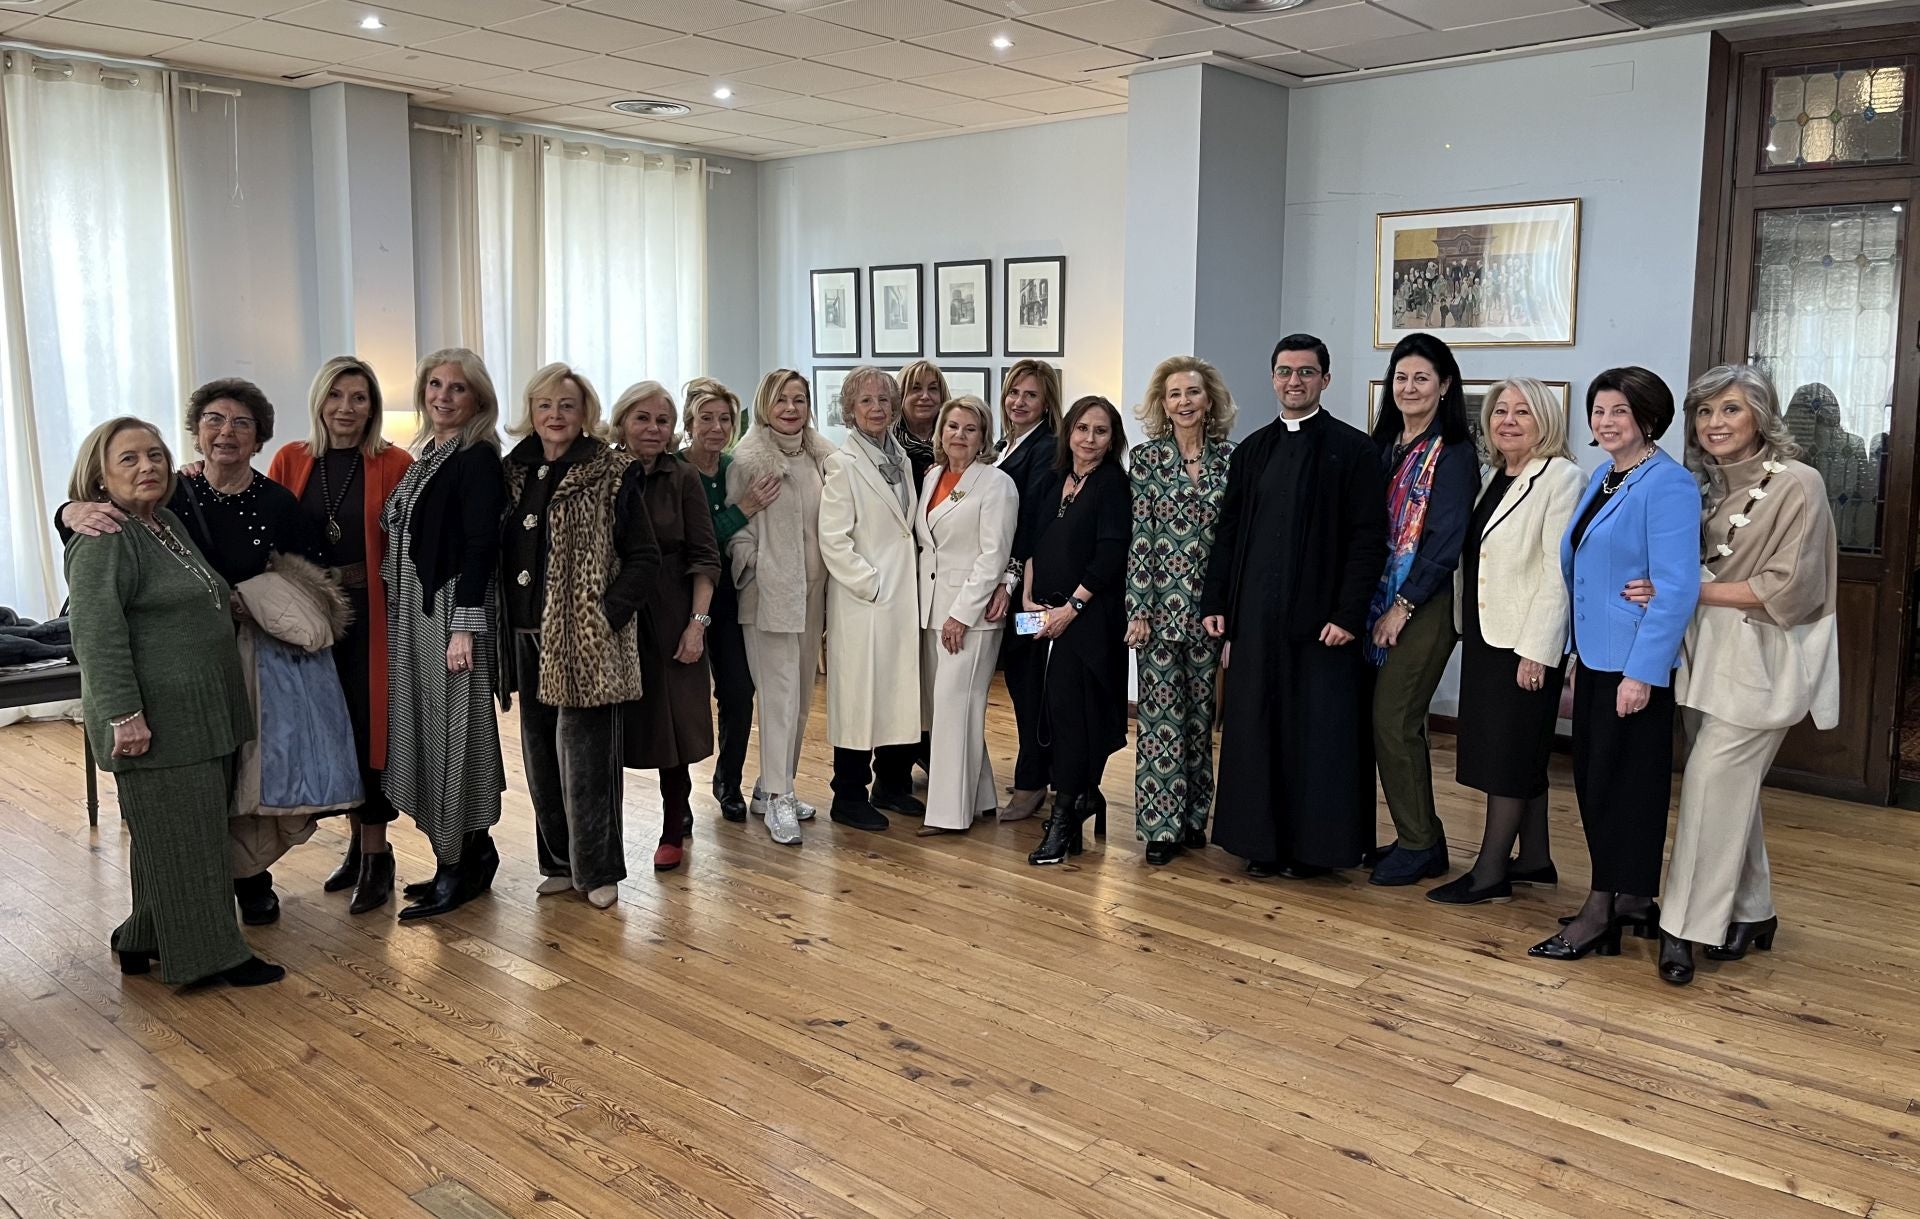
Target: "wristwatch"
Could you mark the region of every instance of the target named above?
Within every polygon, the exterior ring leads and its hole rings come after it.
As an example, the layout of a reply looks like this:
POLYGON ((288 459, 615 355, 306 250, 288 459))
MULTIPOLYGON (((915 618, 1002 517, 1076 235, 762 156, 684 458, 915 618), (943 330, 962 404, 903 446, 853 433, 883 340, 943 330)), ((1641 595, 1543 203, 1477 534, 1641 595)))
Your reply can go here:
POLYGON ((695 613, 691 615, 691 620, 698 623, 704 627, 710 627, 712 620, 710 614, 700 613, 695 613))
POLYGON ((1067 603, 1077 614, 1082 613, 1086 610, 1087 605, 1086 601, 1076 596, 1069 595, 1067 599, 1067 603))

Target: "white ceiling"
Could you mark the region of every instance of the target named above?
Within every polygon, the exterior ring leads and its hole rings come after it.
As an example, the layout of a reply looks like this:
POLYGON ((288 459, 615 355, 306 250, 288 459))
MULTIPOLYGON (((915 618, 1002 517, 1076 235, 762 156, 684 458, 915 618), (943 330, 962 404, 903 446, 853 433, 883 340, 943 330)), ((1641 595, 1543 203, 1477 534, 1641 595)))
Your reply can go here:
MULTIPOLYGON (((161 61, 173 65, 306 87, 346 79, 404 88, 426 106, 611 133, 757 159, 1124 109, 1127 70, 1153 59, 1212 53, 1305 79, 1634 31, 1638 27, 1597 7, 1600 0, 1314 0, 1281 15, 1227 15, 1185 0, 0 0, 0 40, 161 61), (639 121, 606 108, 615 99, 640 96, 685 101, 693 113, 673 121, 639 121), (374 15, 384 28, 361 28, 374 15)), ((1803 9, 1860 4, 1858 0, 1786 0, 1803 9)))

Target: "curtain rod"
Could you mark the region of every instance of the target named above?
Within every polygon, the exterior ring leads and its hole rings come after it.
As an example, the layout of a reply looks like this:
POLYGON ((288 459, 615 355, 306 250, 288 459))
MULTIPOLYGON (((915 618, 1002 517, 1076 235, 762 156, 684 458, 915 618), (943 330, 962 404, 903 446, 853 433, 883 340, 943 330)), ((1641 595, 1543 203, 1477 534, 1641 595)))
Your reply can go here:
MULTIPOLYGON (((453 126, 413 121, 410 126, 416 131, 459 137, 463 134, 461 129, 453 126)), ((504 146, 519 147, 523 142, 522 137, 502 132, 498 137, 504 146)), ((703 166, 706 173, 730 177, 733 172, 730 167, 710 165, 703 166)), ((631 155, 627 150, 612 149, 608 152, 619 157, 626 164, 631 155)), ((664 160, 672 159, 669 154, 655 154, 664 160)), ((568 145, 562 140, 563 149, 568 145)), ((580 146, 584 152, 587 146, 580 146)))

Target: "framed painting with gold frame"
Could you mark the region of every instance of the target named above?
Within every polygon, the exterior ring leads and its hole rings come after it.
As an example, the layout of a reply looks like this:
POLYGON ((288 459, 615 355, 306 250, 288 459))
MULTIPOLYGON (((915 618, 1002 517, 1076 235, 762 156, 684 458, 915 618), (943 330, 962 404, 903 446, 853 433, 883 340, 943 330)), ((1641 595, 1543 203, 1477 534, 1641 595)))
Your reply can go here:
MULTIPOLYGON (((1480 451, 1484 455, 1490 451, 1481 432, 1480 417, 1485 394, 1497 382, 1490 380, 1472 380, 1462 378, 1461 386, 1466 402, 1469 428, 1480 451)), ((1375 379, 1368 382, 1367 413, 1367 430, 1371 433, 1386 393, 1386 384, 1384 380, 1375 379)), ((1571 382, 1546 380, 1542 382, 1555 396, 1563 412, 1571 443, 1571 382)))
POLYGON ((1408 334, 1425 331, 1456 347, 1573 345, 1575 336, 1580 214, 1578 198, 1501 205, 1378 214, 1376 218, 1376 266, 1374 292, 1374 346, 1388 349, 1408 334))

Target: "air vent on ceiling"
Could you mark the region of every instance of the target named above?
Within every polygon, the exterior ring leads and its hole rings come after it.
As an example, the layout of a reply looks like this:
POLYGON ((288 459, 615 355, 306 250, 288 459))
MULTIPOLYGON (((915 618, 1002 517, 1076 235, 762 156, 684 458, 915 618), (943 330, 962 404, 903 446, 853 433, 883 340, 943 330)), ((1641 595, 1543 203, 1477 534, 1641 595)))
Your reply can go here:
POLYGON ((1653 28, 1682 23, 1738 16, 1769 11, 1796 9, 1804 7, 1800 0, 1604 0, 1597 7, 1644 28, 1653 28))
POLYGON ((1206 7, 1220 11, 1235 13, 1264 12, 1280 11, 1298 7, 1307 0, 1202 0, 1206 7))
POLYGON ((668 118, 685 116, 691 113, 691 107, 682 103, 656 99, 624 99, 610 103, 610 108, 621 113, 643 117, 668 118))

